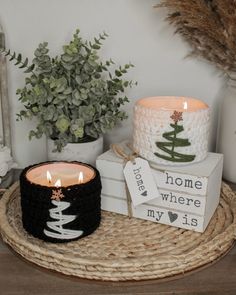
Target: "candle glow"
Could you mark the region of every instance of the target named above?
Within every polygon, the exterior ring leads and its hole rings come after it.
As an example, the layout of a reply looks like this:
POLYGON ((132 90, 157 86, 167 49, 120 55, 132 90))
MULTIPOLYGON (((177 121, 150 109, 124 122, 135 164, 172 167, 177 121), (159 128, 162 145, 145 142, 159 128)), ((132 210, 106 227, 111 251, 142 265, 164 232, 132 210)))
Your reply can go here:
POLYGON ((47 170, 47 174, 46 172, 47 176, 47 180, 50 185, 52 181, 51 173, 47 170))
POLYGON ((95 177, 95 172, 93 168, 85 164, 79 163, 55 162, 53 163, 46 163, 40 164, 34 167, 27 172, 27 179, 32 182, 43 186, 52 187, 56 186, 55 183, 59 186, 67 187, 73 185, 80 184, 84 184, 88 182, 95 177), (60 180, 60 185, 58 184, 57 180, 60 180))
POLYGON ((84 172, 80 171, 78 179, 78 183, 81 184, 83 183, 83 173, 84 172))
POLYGON ((55 187, 58 187, 56 188, 61 187, 61 180, 59 178, 55 183, 55 187))
POLYGON ((183 109, 184 107, 184 110, 187 110, 188 108, 188 104, 186 100, 184 103, 183 109))

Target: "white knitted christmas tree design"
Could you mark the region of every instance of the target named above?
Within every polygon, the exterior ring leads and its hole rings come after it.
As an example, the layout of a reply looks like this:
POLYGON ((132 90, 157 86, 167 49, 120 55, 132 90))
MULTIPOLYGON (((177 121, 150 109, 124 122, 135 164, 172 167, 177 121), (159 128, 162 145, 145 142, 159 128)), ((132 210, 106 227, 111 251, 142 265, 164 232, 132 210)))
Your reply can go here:
POLYGON ((49 212, 50 216, 53 221, 48 221, 47 223, 47 227, 51 230, 44 229, 44 234, 49 237, 63 240, 67 240, 74 239, 79 237, 83 234, 83 230, 72 230, 63 228, 63 225, 67 224, 75 220, 77 216, 75 215, 64 215, 62 212, 68 208, 72 205, 68 202, 62 201, 59 200, 64 197, 64 196, 61 191, 62 190, 54 190, 51 199, 52 199, 51 203, 56 207, 49 210, 49 212))

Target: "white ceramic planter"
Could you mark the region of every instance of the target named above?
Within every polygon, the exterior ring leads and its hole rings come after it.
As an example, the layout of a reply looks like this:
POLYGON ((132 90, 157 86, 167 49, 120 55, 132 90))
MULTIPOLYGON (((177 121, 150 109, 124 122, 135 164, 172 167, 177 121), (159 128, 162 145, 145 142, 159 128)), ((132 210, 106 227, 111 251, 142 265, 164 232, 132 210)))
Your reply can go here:
POLYGON ((224 157, 223 178, 236 184, 236 73, 234 73, 229 76, 232 77, 228 80, 227 87, 224 93, 224 98, 223 96, 220 108, 220 114, 218 130, 217 143, 217 152, 222 153, 224 157))
POLYGON ((54 142, 54 141, 50 139, 49 138, 47 144, 48 156, 48 160, 53 161, 78 161, 86 163, 93 165, 95 165, 96 158, 103 152, 103 137, 100 137, 96 140, 91 142, 81 143, 70 143, 65 146, 62 151, 63 152, 51 152, 55 149, 54 142))

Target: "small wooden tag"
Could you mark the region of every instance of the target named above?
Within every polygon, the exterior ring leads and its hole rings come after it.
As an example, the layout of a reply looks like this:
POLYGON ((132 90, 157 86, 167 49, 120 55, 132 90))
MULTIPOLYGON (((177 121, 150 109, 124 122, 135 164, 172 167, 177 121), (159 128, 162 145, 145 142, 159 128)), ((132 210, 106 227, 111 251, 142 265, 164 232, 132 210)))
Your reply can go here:
POLYGON ((147 161, 141 158, 135 158, 134 162, 128 161, 124 169, 124 174, 126 181, 131 197, 134 206, 147 202, 160 196, 153 176, 149 165, 147 161))

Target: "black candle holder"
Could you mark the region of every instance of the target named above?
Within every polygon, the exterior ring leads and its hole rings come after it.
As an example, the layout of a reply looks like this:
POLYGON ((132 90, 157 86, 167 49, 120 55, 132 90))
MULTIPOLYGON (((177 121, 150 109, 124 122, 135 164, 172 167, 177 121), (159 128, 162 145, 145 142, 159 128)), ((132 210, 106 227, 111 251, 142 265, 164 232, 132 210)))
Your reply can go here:
POLYGON ((78 162, 63 162, 64 163, 74 163, 86 166, 94 170, 94 177, 86 183, 72 185, 65 187, 50 187, 34 183, 27 178, 28 171, 38 166, 58 162, 48 162, 30 166, 24 169, 20 176, 21 205, 22 211, 22 220, 24 229, 33 236, 48 242, 57 242, 57 243, 73 241, 86 236, 90 234, 96 230, 100 223, 101 215, 101 183, 99 171, 90 165, 78 162))

